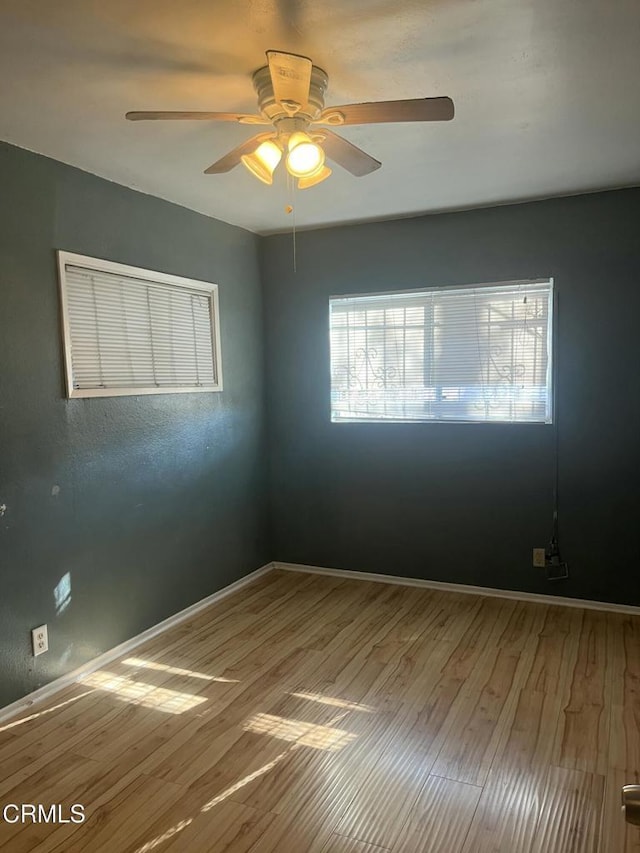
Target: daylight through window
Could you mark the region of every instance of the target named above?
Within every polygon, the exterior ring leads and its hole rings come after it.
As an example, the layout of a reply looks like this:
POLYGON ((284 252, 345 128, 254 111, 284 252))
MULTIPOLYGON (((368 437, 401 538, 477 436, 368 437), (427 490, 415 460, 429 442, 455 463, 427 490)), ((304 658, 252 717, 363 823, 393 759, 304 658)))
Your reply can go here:
POLYGON ((552 331, 553 285, 551 279, 331 298, 330 303, 331 398, 332 421, 458 421, 551 423, 552 417, 552 331))

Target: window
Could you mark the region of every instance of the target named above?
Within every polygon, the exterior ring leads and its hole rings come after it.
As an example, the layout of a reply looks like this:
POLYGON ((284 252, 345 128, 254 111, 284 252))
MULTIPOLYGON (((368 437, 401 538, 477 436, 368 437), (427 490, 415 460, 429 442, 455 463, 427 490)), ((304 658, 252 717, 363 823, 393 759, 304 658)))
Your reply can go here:
POLYGON ((553 281, 543 280, 330 298, 331 397, 332 421, 459 421, 551 423, 552 414, 552 331, 553 281))
POLYGON ((68 397, 87 397, 222 390, 222 382, 217 285, 58 251, 58 259, 68 397))

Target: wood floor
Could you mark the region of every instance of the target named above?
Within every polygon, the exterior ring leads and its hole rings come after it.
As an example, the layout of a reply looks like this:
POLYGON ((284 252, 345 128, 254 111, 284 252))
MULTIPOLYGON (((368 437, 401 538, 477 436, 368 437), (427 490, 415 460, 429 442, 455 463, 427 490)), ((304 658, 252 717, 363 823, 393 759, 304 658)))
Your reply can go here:
POLYGON ((640 618, 276 570, 27 713, 0 724, 0 807, 9 803, 84 804, 85 824, 0 824, 0 848, 15 853, 307 853, 625 853, 640 851, 640 829, 625 824, 619 807, 621 784, 640 781, 640 618))

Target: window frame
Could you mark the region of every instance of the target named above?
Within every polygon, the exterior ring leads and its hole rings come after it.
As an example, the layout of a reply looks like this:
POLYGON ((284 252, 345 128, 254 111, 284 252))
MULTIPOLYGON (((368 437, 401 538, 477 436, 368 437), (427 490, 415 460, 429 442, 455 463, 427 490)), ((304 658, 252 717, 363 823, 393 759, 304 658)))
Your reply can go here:
POLYGON ((68 399, 186 393, 215 393, 223 391, 223 387, 218 288, 217 284, 106 260, 57 249, 58 284, 60 303, 66 390, 68 399), (67 280, 66 271, 67 265, 138 279, 144 282, 169 285, 202 292, 208 295, 210 307, 212 345, 216 383, 205 387, 191 386, 135 386, 111 388, 75 388, 73 380, 72 342, 67 291, 67 280))
POLYGON ((328 318, 329 372, 329 420, 332 425, 349 424, 440 424, 492 424, 498 426, 508 425, 533 427, 554 425, 556 417, 556 393, 557 379, 556 375, 557 343, 557 296, 556 283, 553 276, 544 276, 528 279, 523 278, 508 280, 423 287, 351 293, 331 294, 328 299, 328 318), (432 292, 444 292, 448 290, 471 290, 497 288, 511 286, 549 284, 549 310, 547 339, 549 351, 549 361, 547 369, 548 381, 548 418, 544 420, 432 418, 342 418, 334 419, 331 395, 333 390, 331 348, 331 304, 333 300, 361 299, 401 295, 415 295, 432 292))

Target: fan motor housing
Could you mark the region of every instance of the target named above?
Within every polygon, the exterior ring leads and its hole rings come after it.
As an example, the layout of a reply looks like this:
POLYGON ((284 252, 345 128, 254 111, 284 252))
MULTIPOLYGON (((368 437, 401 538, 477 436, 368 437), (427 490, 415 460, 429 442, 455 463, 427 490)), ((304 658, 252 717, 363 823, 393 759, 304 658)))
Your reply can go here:
POLYGON ((295 118, 298 121, 308 123, 317 117, 324 108, 324 96, 328 83, 328 75, 322 68, 312 65, 308 103, 300 106, 292 105, 292 109, 288 111, 275 99, 269 66, 260 67, 253 75, 253 84, 258 97, 258 106, 261 114, 267 119, 277 125, 280 120, 295 118))

